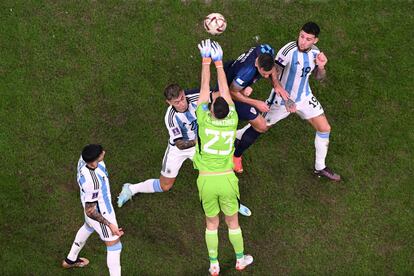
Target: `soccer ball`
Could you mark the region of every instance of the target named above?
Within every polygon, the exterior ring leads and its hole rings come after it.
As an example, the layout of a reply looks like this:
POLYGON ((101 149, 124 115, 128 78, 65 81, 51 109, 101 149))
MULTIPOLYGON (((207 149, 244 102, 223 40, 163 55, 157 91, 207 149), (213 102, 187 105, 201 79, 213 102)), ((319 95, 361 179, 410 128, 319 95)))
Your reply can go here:
POLYGON ((219 13, 212 13, 205 17, 204 22, 204 27, 207 32, 213 35, 218 35, 224 32, 226 28, 227 24, 227 23, 223 15, 219 13))

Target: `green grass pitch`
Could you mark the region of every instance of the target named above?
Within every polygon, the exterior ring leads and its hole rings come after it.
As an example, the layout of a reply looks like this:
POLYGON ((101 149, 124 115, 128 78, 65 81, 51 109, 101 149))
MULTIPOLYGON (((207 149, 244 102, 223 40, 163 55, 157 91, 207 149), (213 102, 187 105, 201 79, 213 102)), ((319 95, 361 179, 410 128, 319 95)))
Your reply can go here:
MULTIPOLYGON (((89 239, 81 254, 92 261, 86 269, 66 271, 59 267, 84 219, 76 179, 76 164, 82 147, 88 143, 102 143, 107 150, 106 162, 111 178, 111 188, 114 202, 123 182, 135 182, 158 177, 168 136, 163 120, 166 106, 162 93, 164 86, 174 81, 186 88, 198 87, 200 77, 200 59, 196 44, 208 36, 202 26, 203 17, 211 12, 221 12, 228 21, 227 31, 215 38, 223 45, 225 59, 233 59, 255 43, 255 37, 277 49, 296 38, 300 27, 309 19, 321 25, 319 48, 326 52, 328 79, 321 83, 312 82, 314 92, 324 108, 332 127, 327 163, 344 177, 341 183, 333 183, 312 177, 314 129, 294 115, 280 122, 245 153, 245 173, 239 177, 242 200, 253 212, 252 217, 240 219, 245 241, 245 251, 255 256, 255 263, 247 269, 246 275, 403 275, 414 274, 414 187, 413 183, 414 123, 413 0, 374 1, 140 1, 5 1, 0 2, 0 248, 0 275, 107 275, 105 246, 95 234, 89 239)), ((125 230, 121 260, 123 275, 207 275, 208 261, 204 240, 204 217, 198 201, 195 171, 187 160, 171 192, 161 194, 139 195, 121 209, 116 209, 118 222, 125 230)), ((219 231, 220 239, 219 256, 223 275, 240 275, 234 268, 234 257, 223 221, 219 231)), ((254 98, 266 99, 270 90, 268 82, 262 81, 255 85, 254 98)))

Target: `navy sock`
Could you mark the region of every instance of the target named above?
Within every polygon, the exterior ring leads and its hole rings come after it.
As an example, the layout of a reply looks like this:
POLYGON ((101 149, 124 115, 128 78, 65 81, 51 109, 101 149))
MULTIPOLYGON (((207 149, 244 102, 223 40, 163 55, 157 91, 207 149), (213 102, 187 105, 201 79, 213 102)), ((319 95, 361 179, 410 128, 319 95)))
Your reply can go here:
POLYGON ((241 138, 241 140, 237 143, 234 154, 235 157, 240 157, 243 153, 246 150, 254 143, 261 134, 261 133, 256 131, 251 125, 245 132, 241 138))

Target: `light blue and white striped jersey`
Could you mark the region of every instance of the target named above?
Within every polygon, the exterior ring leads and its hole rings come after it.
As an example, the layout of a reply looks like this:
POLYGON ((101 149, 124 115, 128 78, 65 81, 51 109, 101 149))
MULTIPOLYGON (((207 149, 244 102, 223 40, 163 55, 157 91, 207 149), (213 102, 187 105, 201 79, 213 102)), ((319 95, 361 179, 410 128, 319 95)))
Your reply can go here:
POLYGON ((165 118, 165 124, 168 130, 170 136, 169 141, 170 145, 175 145, 175 141, 179 139, 190 140, 196 139, 197 135, 197 124, 195 111, 197 106, 197 102, 199 97, 199 89, 195 89, 191 90, 186 90, 185 93, 188 103, 188 109, 184 112, 178 112, 173 106, 169 106, 166 113, 165 118))
POLYGON ((299 51, 296 40, 287 44, 279 50, 275 59, 275 62, 283 68, 283 69, 279 78, 283 87, 290 95, 292 100, 298 102, 306 96, 310 95, 312 92, 309 83, 309 76, 316 66, 315 60, 320 51, 314 44, 307 52, 303 52, 299 51))
POLYGON ((77 181, 79 185, 80 189, 80 196, 83 208, 86 202, 97 202, 98 206, 97 207, 99 212, 103 215, 110 214, 114 211, 111 200, 110 186, 109 182, 108 173, 106 169, 105 163, 102 161, 98 163, 98 167, 95 169, 91 169, 86 166, 86 163, 81 156, 78 162, 77 173, 77 181))

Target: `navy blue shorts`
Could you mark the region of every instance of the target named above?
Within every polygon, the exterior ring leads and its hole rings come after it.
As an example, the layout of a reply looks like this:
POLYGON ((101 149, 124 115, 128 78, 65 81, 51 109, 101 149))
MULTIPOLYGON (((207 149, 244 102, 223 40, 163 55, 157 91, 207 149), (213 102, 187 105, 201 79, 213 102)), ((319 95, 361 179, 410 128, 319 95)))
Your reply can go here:
POLYGON ((260 114, 258 110, 253 106, 243 102, 234 101, 236 110, 238 114, 239 120, 245 121, 249 121, 253 120, 260 114))

